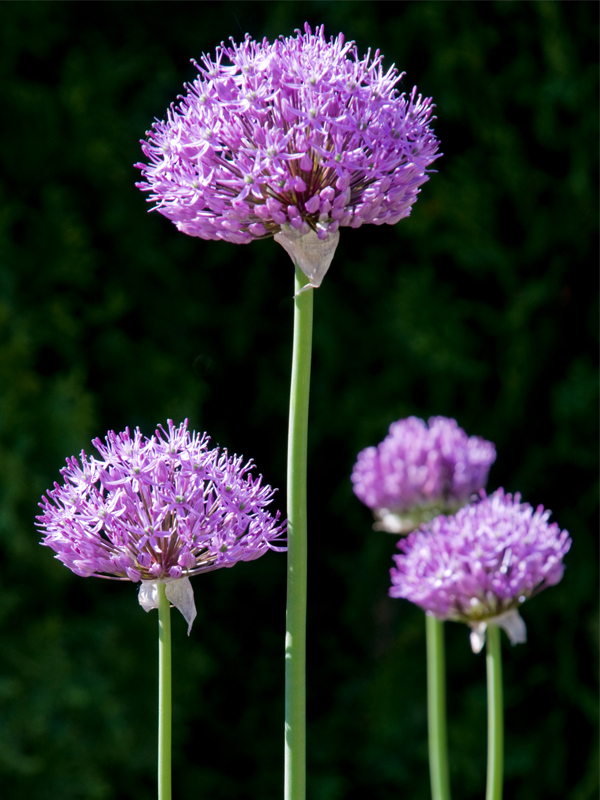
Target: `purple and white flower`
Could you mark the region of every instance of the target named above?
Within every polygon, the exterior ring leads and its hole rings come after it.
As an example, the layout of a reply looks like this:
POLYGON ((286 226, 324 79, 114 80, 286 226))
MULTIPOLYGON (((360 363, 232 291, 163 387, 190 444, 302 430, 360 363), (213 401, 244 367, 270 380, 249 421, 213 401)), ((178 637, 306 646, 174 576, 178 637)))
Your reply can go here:
POLYGON ((137 187, 150 192, 149 200, 185 234, 246 245, 254 239, 277 236, 280 243, 303 236, 324 241, 333 235, 336 243, 339 227, 359 227, 364 223, 393 224, 409 214, 432 163, 438 156, 438 141, 431 130, 432 100, 418 95, 416 87, 407 95, 397 90, 403 76, 393 64, 384 72, 380 51, 359 58, 356 47, 341 34, 327 41, 322 26, 313 33, 307 23, 304 34, 297 30, 294 37, 258 42, 247 35, 243 43, 218 46, 214 59, 204 54, 198 67, 199 75, 176 105, 171 106, 164 121, 156 120, 141 147, 149 162, 138 164, 144 179, 137 187))
POLYGON ((156 581, 166 583, 167 598, 182 611, 190 627, 196 614, 189 577, 258 558, 270 549, 280 551, 286 524, 265 509, 273 499, 274 490, 252 475, 253 463, 209 447, 207 434, 189 433, 186 421, 176 428, 170 419, 167 431, 161 426, 151 438, 145 438, 137 428, 132 436, 128 428, 122 433, 109 432, 104 443, 98 438, 93 441, 101 459, 81 453, 80 461, 71 456, 61 473, 65 482, 55 484, 40 503, 43 513, 37 517, 37 525, 44 532, 42 544, 53 548, 58 559, 78 575, 141 582, 140 602, 146 610, 157 606, 156 581))
POLYGON ((453 418, 433 417, 426 423, 415 416, 392 423, 388 436, 376 447, 369 447, 359 453, 352 475, 355 495, 372 510, 378 521, 374 528, 392 533, 406 533, 441 513, 452 513, 467 503, 470 497, 486 485, 489 469, 497 457, 493 443, 476 436, 469 437, 453 418))
POLYGON ((539 506, 534 510, 531 505, 521 502, 520 494, 512 496, 499 489, 488 497, 482 490, 479 502, 463 507, 453 516, 438 516, 397 544, 403 555, 394 556, 396 567, 391 569, 392 586, 389 593, 392 597, 408 599, 439 619, 461 621, 471 626, 471 644, 474 652, 480 652, 485 640, 485 629, 489 623, 497 624, 506 631, 513 644, 526 641, 526 628, 518 610, 524 601, 561 580, 564 570, 563 558, 570 548, 571 540, 567 531, 561 531, 556 523, 547 523, 551 512, 539 506))

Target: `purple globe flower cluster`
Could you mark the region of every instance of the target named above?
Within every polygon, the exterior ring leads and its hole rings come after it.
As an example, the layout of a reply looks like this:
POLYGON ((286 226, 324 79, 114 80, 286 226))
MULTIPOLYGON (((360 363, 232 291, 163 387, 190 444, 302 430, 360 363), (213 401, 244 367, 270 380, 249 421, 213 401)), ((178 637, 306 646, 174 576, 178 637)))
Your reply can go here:
MULTIPOLYGON (((48 492, 40 504, 43 511, 36 524, 44 531, 42 543, 55 551, 58 559, 78 575, 123 580, 166 583, 171 601, 179 607, 184 602, 175 596, 183 587, 173 585, 192 576, 258 558, 270 549, 280 551, 286 524, 266 510, 274 495, 274 490, 252 475, 253 463, 208 447, 208 436, 188 432, 187 421, 176 427, 170 419, 167 431, 161 426, 151 438, 143 437, 140 430, 108 433, 105 444, 98 438, 93 443, 101 458, 88 457, 82 451, 80 463, 75 457, 67 459, 67 466, 60 471, 65 481, 48 492)), ((139 601, 147 610, 152 606, 151 587, 143 586, 139 601)))
POLYGON ((373 511, 379 521, 375 528, 393 533, 406 533, 416 528, 421 523, 441 513, 452 513, 466 503, 472 495, 485 486, 489 470, 496 458, 495 445, 479 437, 467 435, 454 420, 443 417, 431 417, 427 424, 421 419, 412 417, 394 422, 390 427, 388 436, 376 447, 370 447, 359 453, 352 475, 355 495, 373 511))
POLYGON ((468 437, 455 420, 442 417, 430 418, 428 427, 422 420, 413 417, 391 424, 389 436, 376 448, 370 447, 360 453, 352 475, 356 495, 373 510, 379 521, 374 528, 394 533, 412 533, 397 544, 403 555, 395 556, 396 568, 392 568, 390 596, 409 600, 437 618, 466 622, 471 628, 471 646, 478 653, 484 644, 486 627, 491 622, 505 629, 513 644, 526 641, 526 627, 517 610, 526 599, 561 580, 564 571, 563 558, 572 544, 568 533, 547 522, 551 513, 540 506, 536 509, 500 489, 488 497, 484 490, 489 470, 496 458, 495 445, 478 437, 468 437))
POLYGON ((394 557, 397 566, 391 570, 392 584, 390 596, 400 598, 406 598, 438 618, 465 622, 472 628, 471 639, 473 650, 477 653, 483 645, 486 625, 491 621, 505 629, 513 643, 526 641, 525 624, 516 611, 524 601, 545 588, 556 584, 561 580, 564 570, 563 558, 570 548, 571 540, 567 531, 561 531, 556 523, 547 523, 551 512, 539 505, 535 511, 528 503, 521 503, 520 494, 512 496, 499 489, 488 497, 482 489, 479 501, 462 508, 453 516, 438 516, 397 544, 403 554, 394 557))
POLYGON ((305 33, 273 41, 254 42, 248 35, 240 45, 218 46, 214 60, 205 54, 197 66, 200 74, 177 105, 171 105, 165 121, 156 121, 141 146, 150 163, 138 164, 144 179, 137 187, 148 191, 156 209, 189 235, 241 244, 287 232, 298 236, 312 232, 323 240, 343 226, 358 228, 364 223, 393 224, 408 215, 433 161, 438 157, 438 141, 431 130, 432 100, 418 95, 415 87, 408 96, 397 91, 402 76, 393 65, 385 72, 379 50, 360 59, 353 42, 345 42, 342 34, 327 41, 322 26, 314 32, 305 24, 305 33))

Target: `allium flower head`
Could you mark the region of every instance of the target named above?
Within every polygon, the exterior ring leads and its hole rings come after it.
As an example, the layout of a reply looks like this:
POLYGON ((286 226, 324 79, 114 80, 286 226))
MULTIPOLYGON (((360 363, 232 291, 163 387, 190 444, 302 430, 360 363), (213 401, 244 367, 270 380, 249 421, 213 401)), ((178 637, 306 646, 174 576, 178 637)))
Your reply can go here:
POLYGON ((394 557, 397 566, 391 570, 392 584, 390 596, 400 598, 406 598, 438 618, 465 622, 472 628, 471 643, 475 653, 484 645, 486 624, 493 622, 506 630, 513 644, 526 641, 525 625, 517 610, 526 599, 561 580, 564 569, 563 558, 572 544, 567 531, 561 531, 556 523, 548 523, 550 512, 539 506, 535 511, 528 503, 521 503, 520 495, 511 496, 500 489, 488 497, 482 489, 480 501, 462 508, 453 516, 438 516, 397 544, 403 554, 394 557))
POLYGON ((393 224, 409 214, 430 165, 438 156, 438 142, 431 130, 432 100, 418 95, 415 87, 408 96, 397 91, 402 76, 393 65, 384 71, 379 50, 360 59, 353 42, 345 42, 343 34, 326 41, 323 26, 313 33, 307 24, 304 35, 298 30, 295 37, 256 42, 247 35, 243 43, 218 46, 214 59, 204 54, 197 65, 199 75, 176 106, 172 104, 165 121, 155 121, 142 148, 150 163, 138 164, 145 180, 137 186, 148 191, 156 209, 189 235, 243 244, 283 233, 293 238, 311 233, 323 241, 343 226, 359 227, 364 223, 393 224))
POLYGON ((465 504, 474 493, 485 486, 490 468, 496 457, 494 444, 479 437, 468 437, 455 420, 443 417, 431 417, 427 424, 419 418, 412 417, 394 422, 390 427, 388 436, 376 447, 370 447, 359 453, 352 475, 355 495, 373 511, 379 521, 375 528, 393 533, 406 533, 440 513, 452 513, 465 504))
POLYGON ((278 550, 286 525, 266 510, 275 491, 252 475, 253 464, 219 449, 208 449, 208 436, 188 432, 187 420, 176 428, 170 419, 167 431, 161 426, 151 438, 143 437, 138 428, 132 436, 128 428, 122 433, 109 432, 104 443, 99 439, 92 441, 101 458, 89 457, 82 450, 80 462, 72 456, 61 471, 64 482, 48 492, 40 504, 43 511, 36 524, 45 532, 41 543, 55 550, 57 558, 78 575, 142 582, 140 602, 146 610, 155 606, 157 580, 167 584, 167 596, 182 612, 190 625, 196 612, 188 577, 257 558, 269 549, 278 550))

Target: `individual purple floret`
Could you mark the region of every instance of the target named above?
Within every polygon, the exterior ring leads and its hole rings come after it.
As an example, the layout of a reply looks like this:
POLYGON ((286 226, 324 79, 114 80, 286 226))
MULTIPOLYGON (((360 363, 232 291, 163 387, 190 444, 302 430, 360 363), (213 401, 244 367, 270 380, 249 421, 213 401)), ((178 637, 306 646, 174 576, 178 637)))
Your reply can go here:
POLYGON ((411 417, 392 423, 387 437, 376 447, 370 447, 359 453, 352 475, 355 493, 360 500, 373 510, 378 521, 374 528, 394 533, 407 533, 440 513, 452 513, 466 503, 473 494, 486 485, 489 470, 496 458, 495 445, 479 437, 468 437, 455 420, 443 417, 431 417, 427 424, 419 418, 411 417))
POLYGON ((408 599, 439 619, 466 622, 471 628, 471 644, 474 652, 479 652, 484 644, 486 625, 491 622, 504 628, 513 644, 526 641, 526 628, 517 610, 526 599, 561 580, 564 569, 563 558, 572 544, 567 531, 561 531, 556 523, 548 523, 549 513, 540 504, 535 511, 529 504, 520 502, 520 495, 512 496, 499 489, 489 497, 481 490, 479 502, 463 507, 453 516, 438 516, 397 544, 403 555, 395 556, 396 568, 391 569, 392 586, 389 593, 392 597, 408 599))
POLYGON ((191 626, 195 611, 189 577, 257 558, 269 549, 278 550, 286 525, 266 510, 273 498, 274 490, 252 475, 253 463, 209 447, 207 434, 189 433, 186 421, 176 428, 170 419, 167 431, 161 426, 151 438, 143 437, 138 428, 131 437, 128 429, 121 433, 109 432, 104 443, 98 438, 93 441, 101 460, 81 454, 81 463, 74 457, 68 458, 66 467, 60 470, 65 482, 49 491, 40 504, 43 511, 36 524, 44 531, 42 543, 55 550, 57 558, 78 575, 142 582, 140 602, 146 610, 155 606, 157 580, 167 584, 167 596, 182 612, 191 626))
POLYGON ((204 54, 196 67, 200 73, 179 102, 168 110, 166 121, 156 121, 141 146, 150 163, 138 164, 144 179, 137 187, 150 192, 149 200, 184 233, 206 239, 221 239, 240 244, 286 232, 301 235, 312 231, 325 240, 341 226, 359 227, 364 223, 393 224, 409 214, 421 186, 428 180, 427 169, 438 156, 438 142, 429 126, 432 120, 432 100, 417 94, 416 86, 407 96, 396 89, 403 76, 393 65, 384 71, 379 50, 360 59, 353 42, 345 42, 342 34, 327 41, 322 26, 313 33, 307 23, 304 34, 297 30, 295 37, 256 42, 247 35, 243 43, 218 46, 214 59, 204 54))

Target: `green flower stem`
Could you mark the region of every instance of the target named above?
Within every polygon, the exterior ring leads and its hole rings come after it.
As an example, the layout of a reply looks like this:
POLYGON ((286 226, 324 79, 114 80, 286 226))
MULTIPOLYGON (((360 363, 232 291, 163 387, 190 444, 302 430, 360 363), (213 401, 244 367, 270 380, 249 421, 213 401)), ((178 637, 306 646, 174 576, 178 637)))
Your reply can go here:
POLYGON ((446 714, 445 660, 444 639, 444 623, 433 616, 426 614, 427 675, 428 695, 428 729, 430 776, 432 800, 450 800, 450 790, 448 764, 446 714))
POLYGON ((170 605, 165 593, 165 584, 158 580, 157 587, 158 591, 159 639, 159 690, 158 759, 158 800, 171 800, 171 715, 172 711, 171 642, 170 605))
POLYGON ((488 624, 486 632, 487 645, 486 652, 488 716, 488 754, 486 800, 502 800, 503 786, 503 703, 500 628, 493 624, 488 624))
POLYGON ((287 501, 288 513, 287 529, 288 543, 287 598, 285 656, 285 757, 284 800, 305 800, 305 694, 307 547, 307 514, 306 501, 308 416, 312 339, 313 289, 297 294, 308 281, 296 264, 295 275, 295 304, 293 350, 288 439, 287 501))

